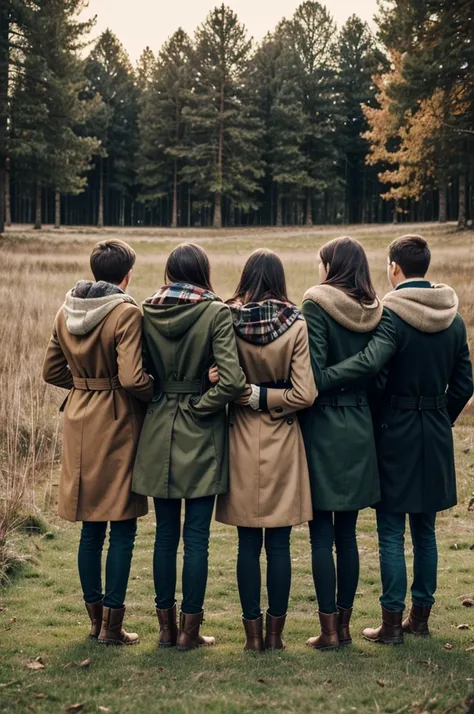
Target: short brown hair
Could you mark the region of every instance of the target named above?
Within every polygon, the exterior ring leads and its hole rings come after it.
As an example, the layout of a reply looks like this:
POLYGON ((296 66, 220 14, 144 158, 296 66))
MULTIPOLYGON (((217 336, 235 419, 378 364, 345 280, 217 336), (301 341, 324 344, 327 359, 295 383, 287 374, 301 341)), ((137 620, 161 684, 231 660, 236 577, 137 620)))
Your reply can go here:
POLYGON ((398 265, 406 278, 424 277, 428 271, 431 260, 431 253, 427 241, 418 235, 405 235, 394 240, 389 246, 389 261, 398 265))
POLYGON ((133 267, 136 261, 136 255, 134 250, 126 243, 117 239, 113 240, 101 241, 95 246, 91 254, 90 261, 90 266, 93 274, 96 281, 103 281, 118 285, 122 282, 128 273, 133 267))

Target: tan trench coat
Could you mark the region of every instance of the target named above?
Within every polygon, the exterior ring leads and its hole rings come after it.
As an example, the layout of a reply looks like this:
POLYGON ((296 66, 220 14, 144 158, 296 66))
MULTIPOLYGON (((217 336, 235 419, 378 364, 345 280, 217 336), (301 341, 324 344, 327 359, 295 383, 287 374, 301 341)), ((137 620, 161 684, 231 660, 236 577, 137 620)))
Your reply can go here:
POLYGON ((225 524, 248 527, 278 527, 296 525, 310 521, 313 515, 308 468, 301 431, 296 412, 313 404, 317 394, 310 362, 307 327, 303 320, 297 320, 286 332, 273 342, 263 346, 251 344, 236 336, 240 362, 249 383, 257 384, 285 380, 291 380, 292 389, 268 389, 267 398, 268 412, 258 412, 247 406, 233 405, 230 420, 230 480, 229 493, 218 497, 216 519, 225 524))
POLYGON ((108 316, 87 335, 75 336, 68 331, 63 310, 58 313, 43 367, 43 377, 48 383, 71 390, 65 407, 62 468, 59 490, 59 516, 70 521, 121 521, 145 515, 148 509, 146 497, 131 493, 132 470, 146 403, 152 398, 152 380, 142 369, 142 317, 138 307, 129 303, 121 303, 108 316), (112 380, 116 389, 105 388, 107 380, 112 380), (99 386, 102 391, 87 391, 92 390, 99 386))

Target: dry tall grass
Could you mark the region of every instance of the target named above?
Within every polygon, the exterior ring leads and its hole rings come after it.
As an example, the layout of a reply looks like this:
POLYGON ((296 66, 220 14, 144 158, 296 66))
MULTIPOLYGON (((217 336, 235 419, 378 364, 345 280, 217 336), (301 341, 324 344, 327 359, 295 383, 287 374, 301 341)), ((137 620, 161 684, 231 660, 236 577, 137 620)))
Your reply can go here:
MULTIPOLYGON (((161 284, 166 256, 175 244, 183 239, 199 241, 210 254, 215 289, 224 299, 232 293, 245 259, 254 248, 264 245, 275 249, 285 262, 290 292, 293 299, 299 302, 306 288, 317 282, 317 256, 319 246, 342 231, 360 239, 367 249, 377 290, 382 295, 386 290, 386 246, 396 235, 413 229, 429 238, 433 251, 432 280, 451 283, 459 294, 462 313, 467 323, 470 334, 474 337, 474 234, 457 234, 453 228, 429 224, 403 227, 381 226, 330 228, 272 230, 268 229, 188 232, 159 230, 106 230, 99 234, 84 230, 44 231, 41 235, 25 229, 15 228, 0 246, 0 441, 0 578, 11 556, 8 552, 9 535, 28 513, 43 508, 45 489, 53 497, 60 451, 58 406, 63 398, 61 391, 46 386, 41 380, 41 364, 53 321, 66 292, 78 279, 89 275, 88 258, 91 247, 100 237, 117 235, 133 244, 138 255, 131 291, 138 300, 142 300, 161 284)), ((474 411, 471 406, 464 417, 471 421, 474 411)))

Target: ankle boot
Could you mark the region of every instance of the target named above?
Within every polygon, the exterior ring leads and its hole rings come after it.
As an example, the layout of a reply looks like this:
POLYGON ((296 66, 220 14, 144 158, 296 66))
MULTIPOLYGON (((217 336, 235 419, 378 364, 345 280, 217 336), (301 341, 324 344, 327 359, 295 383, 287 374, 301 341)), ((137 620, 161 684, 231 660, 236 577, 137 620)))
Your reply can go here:
POLYGON ((382 644, 393 645, 403 644, 403 635, 402 622, 403 612, 388 611, 382 606, 382 625, 377 628, 367 628, 363 630, 363 635, 366 640, 382 644))
POLYGON ((125 607, 118 609, 103 606, 103 613, 102 624, 98 640, 100 644, 113 645, 132 645, 139 644, 139 636, 135 633, 127 633, 122 626, 125 613, 125 607))
POLYGON ((266 614, 266 625, 265 648, 271 650, 281 650, 285 649, 285 644, 282 638, 282 634, 285 624, 287 615, 276 617, 272 616, 268 611, 266 614))
POLYGON ((242 619, 246 635, 246 643, 244 649, 244 651, 264 652, 265 648, 263 636, 263 614, 259 618, 250 620, 243 618, 242 619))
POLYGON ((350 632, 350 627, 349 627, 353 609, 345 609, 338 606, 338 630, 339 644, 343 646, 352 644, 352 638, 350 632))
POLYGON ((337 649, 340 645, 338 633, 338 614, 336 613, 329 614, 318 612, 321 628, 321 635, 311 638, 307 641, 307 645, 318 650, 330 650, 337 649))
POLYGON ((155 608, 160 626, 159 648, 170 648, 176 646, 178 633, 177 626, 177 621, 176 602, 173 607, 168 609, 163 609, 155 608))
POLYGON ((422 637, 429 637, 430 633, 428 625, 428 621, 430 616, 431 610, 431 606, 419 606, 413 603, 409 615, 402 624, 402 628, 404 633, 422 637))
POLYGON ((90 639, 98 639, 101 627, 102 622, 103 610, 103 605, 102 601, 95 603, 85 603, 86 608, 91 622, 91 628, 89 636, 90 639))
POLYGON ((183 652, 198 648, 204 646, 215 646, 215 637, 205 637, 200 634, 200 627, 204 618, 203 610, 201 613, 193 614, 180 613, 180 624, 178 632, 177 645, 177 650, 183 652))

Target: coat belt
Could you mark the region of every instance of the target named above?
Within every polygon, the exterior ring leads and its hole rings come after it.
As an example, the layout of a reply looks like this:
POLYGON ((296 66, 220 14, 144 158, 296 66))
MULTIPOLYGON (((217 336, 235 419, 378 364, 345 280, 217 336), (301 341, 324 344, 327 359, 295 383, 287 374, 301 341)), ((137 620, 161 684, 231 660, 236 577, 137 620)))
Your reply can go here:
POLYGON ((163 394, 176 395, 200 395, 202 390, 202 384, 201 380, 185 380, 181 381, 167 381, 161 384, 159 389, 163 394))
POLYGON ((352 394, 349 393, 345 394, 340 394, 331 396, 329 395, 318 397, 316 404, 320 406, 347 407, 355 407, 368 406, 368 399, 367 395, 361 394, 352 394))
POLYGON ((86 378, 73 376, 73 383, 74 389, 85 391, 112 391, 122 388, 117 375, 111 378, 86 378))
POLYGON ((421 411, 426 410, 442 410, 448 405, 448 398, 446 394, 435 397, 401 397, 394 395, 391 396, 387 404, 390 408, 402 410, 417 410, 421 411))

